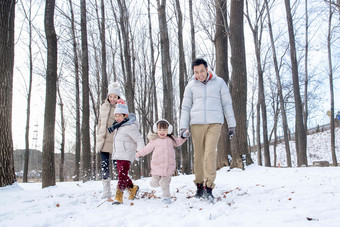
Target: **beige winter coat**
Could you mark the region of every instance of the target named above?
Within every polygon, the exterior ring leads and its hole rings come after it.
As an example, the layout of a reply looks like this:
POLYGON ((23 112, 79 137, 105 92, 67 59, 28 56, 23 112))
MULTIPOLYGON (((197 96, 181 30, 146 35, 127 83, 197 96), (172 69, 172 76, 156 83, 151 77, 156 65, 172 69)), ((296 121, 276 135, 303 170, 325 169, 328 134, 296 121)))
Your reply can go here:
POLYGON ((113 134, 108 132, 107 128, 111 126, 113 124, 115 116, 114 115, 115 106, 111 105, 107 99, 106 99, 104 103, 102 105, 100 109, 100 113, 99 115, 97 132, 96 145, 96 149, 98 152, 101 151, 103 152, 112 153, 113 149, 113 134))

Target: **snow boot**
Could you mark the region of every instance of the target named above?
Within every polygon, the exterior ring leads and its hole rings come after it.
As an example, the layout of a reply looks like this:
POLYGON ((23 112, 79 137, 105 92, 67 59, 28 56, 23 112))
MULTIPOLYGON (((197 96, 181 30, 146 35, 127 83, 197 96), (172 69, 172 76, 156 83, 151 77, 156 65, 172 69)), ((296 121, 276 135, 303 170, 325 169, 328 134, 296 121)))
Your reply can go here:
POLYGON ((104 179, 102 180, 103 188, 103 193, 101 199, 109 199, 107 200, 111 199, 112 192, 111 191, 110 178, 106 178, 108 179, 104 179))
POLYGON ((123 204, 123 191, 122 191, 117 187, 115 198, 113 203, 111 203, 115 205, 116 203, 117 205, 119 204, 123 204))
POLYGON ((214 201, 214 197, 212 193, 212 188, 206 187, 205 188, 203 196, 204 198, 212 202, 214 201))
POLYGON ((129 188, 127 189, 129 193, 129 197, 128 198, 129 200, 133 200, 136 196, 137 193, 139 189, 139 186, 135 185, 134 184, 132 188, 129 188))
POLYGON ((197 190, 195 196, 195 198, 199 198, 198 199, 202 197, 203 195, 204 190, 203 185, 202 183, 197 183, 197 190))

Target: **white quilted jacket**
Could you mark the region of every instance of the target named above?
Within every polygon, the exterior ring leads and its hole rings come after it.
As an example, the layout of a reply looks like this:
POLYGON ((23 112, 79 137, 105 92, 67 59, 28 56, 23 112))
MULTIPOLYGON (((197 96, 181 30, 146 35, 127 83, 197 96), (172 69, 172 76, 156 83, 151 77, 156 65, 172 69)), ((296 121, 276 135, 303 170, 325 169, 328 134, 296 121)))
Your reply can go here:
POLYGON ((182 105, 181 111, 180 126, 181 130, 183 128, 189 129, 189 125, 200 124, 224 123, 224 115, 226 119, 229 127, 236 127, 236 123, 233 109, 231 96, 227 85, 224 80, 213 73, 209 72, 213 77, 205 84, 199 81, 197 81, 194 75, 187 85, 185 89, 182 105))

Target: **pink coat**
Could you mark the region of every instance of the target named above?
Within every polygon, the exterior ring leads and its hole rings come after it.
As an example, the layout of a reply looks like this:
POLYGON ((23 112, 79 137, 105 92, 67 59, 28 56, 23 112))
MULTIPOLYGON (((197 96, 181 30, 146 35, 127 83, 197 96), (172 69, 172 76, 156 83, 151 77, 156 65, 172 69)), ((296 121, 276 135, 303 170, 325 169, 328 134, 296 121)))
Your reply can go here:
POLYGON ((153 152, 152 156, 151 165, 151 176, 171 176, 174 172, 176 168, 175 151, 174 147, 181 146, 187 139, 178 138, 174 137, 174 140, 167 136, 166 138, 162 139, 157 136, 157 138, 152 140, 142 149, 137 152, 136 155, 137 158, 141 157, 153 152))

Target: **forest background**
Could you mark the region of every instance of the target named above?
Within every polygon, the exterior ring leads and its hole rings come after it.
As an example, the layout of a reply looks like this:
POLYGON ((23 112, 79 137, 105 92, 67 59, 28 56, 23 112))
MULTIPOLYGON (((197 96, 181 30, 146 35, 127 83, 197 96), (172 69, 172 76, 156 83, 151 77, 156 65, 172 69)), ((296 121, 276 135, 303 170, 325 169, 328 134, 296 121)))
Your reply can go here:
MULTIPOLYGON (((57 102, 54 152, 69 152, 78 154, 84 145, 77 144, 86 137, 90 151, 91 174, 96 176, 97 162, 95 147, 95 135, 98 112, 100 105, 107 94, 107 86, 114 81, 119 81, 131 112, 136 112, 141 126, 141 133, 146 136, 155 120, 164 117, 173 122, 178 133, 177 125, 183 88, 192 74, 190 64, 195 57, 202 57, 207 60, 210 68, 226 80, 232 90, 232 82, 237 80, 238 75, 233 75, 232 15, 233 15, 232 1, 170 1, 118 1, 110 0, 70 1, 56 2, 54 16, 54 23, 58 46, 57 81, 57 102), (88 60, 88 107, 83 109, 83 86, 84 57, 82 25, 87 24, 88 60), (84 109, 88 110, 89 120, 88 124, 89 136, 84 136, 80 131, 80 121, 84 114, 84 109), (86 6, 86 22, 81 15, 81 9, 86 6)), ((303 109, 304 125, 305 130, 332 122, 339 109, 339 21, 339 1, 245 1, 242 4, 243 17, 241 27, 244 32, 245 58, 241 65, 246 69, 246 83, 245 87, 246 113, 243 129, 240 125, 237 131, 246 130, 247 151, 240 154, 249 154, 251 146, 258 150, 264 149, 264 154, 258 153, 265 161, 258 157, 258 164, 269 166, 276 165, 274 157, 269 157, 266 151, 268 142, 277 141, 284 136, 284 125, 281 106, 286 113, 286 120, 290 138, 295 133, 297 105, 303 109), (292 62, 291 43, 295 45, 296 68, 292 62), (295 87, 301 95, 300 106, 296 101, 295 87), (293 30, 296 39, 290 40, 289 27, 293 30), (288 22, 288 11, 292 12, 292 27, 288 22), (298 85, 294 81, 294 67, 298 73, 298 85), (278 83, 281 85, 282 105, 278 83), (284 3, 290 2, 289 9, 284 3)), ((23 148, 28 143, 30 149, 41 149, 43 145, 43 136, 46 80, 47 62, 47 45, 44 28, 45 1, 18 1, 15 11, 15 54, 13 84, 13 135, 14 149, 23 148)), ((178 154, 178 165, 180 171, 186 162, 191 172, 192 150, 190 142, 178 154)), ((222 131, 221 146, 226 148, 219 166, 232 164, 225 158, 232 155, 232 147, 226 133, 222 131)), ((234 105, 239 104, 235 90, 232 94, 234 105)), ((138 166, 137 176, 143 171, 143 166, 138 166)), ((148 167, 149 156, 143 163, 148 167)), ((79 164, 84 161, 78 156, 79 164)))

